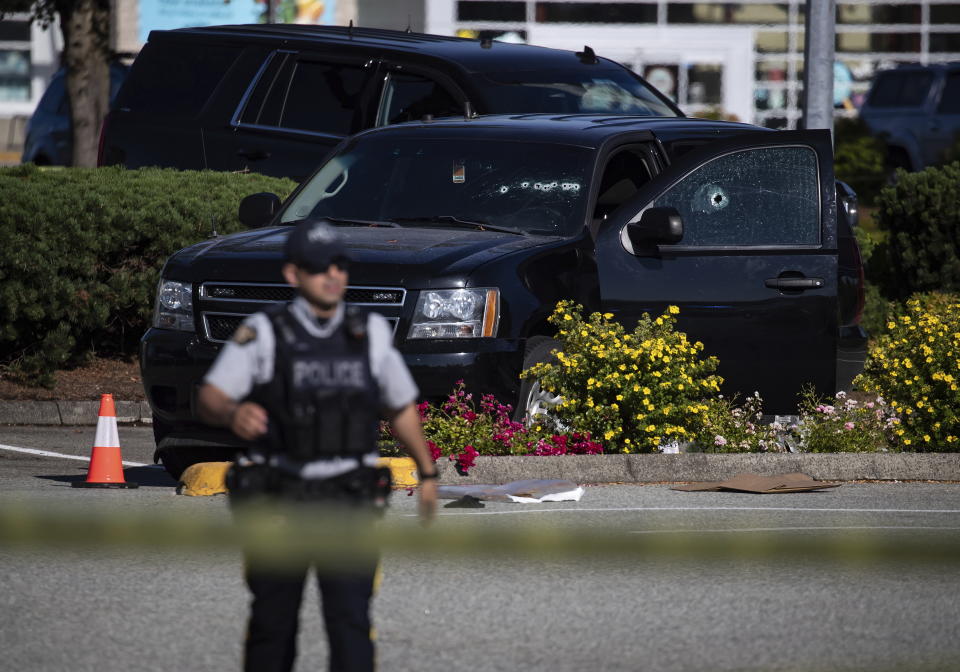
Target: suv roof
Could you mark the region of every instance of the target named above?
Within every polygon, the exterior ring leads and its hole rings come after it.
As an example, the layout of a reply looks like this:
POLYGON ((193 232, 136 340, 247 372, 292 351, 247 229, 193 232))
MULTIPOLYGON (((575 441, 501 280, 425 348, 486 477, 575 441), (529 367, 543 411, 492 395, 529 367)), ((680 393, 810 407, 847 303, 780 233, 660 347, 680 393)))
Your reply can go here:
POLYGON ((610 138, 623 133, 649 131, 663 141, 682 139, 686 141, 707 140, 747 132, 773 130, 744 123, 721 121, 687 117, 675 118, 619 115, 575 114, 540 114, 486 115, 466 120, 462 116, 426 121, 415 121, 367 130, 357 136, 385 132, 395 133, 418 132, 424 129, 474 133, 481 133, 490 137, 514 138, 535 141, 548 141, 597 148, 610 138))
POLYGON ((308 46, 319 41, 338 44, 346 49, 353 47, 368 48, 430 56, 456 63, 467 70, 475 72, 496 72, 504 69, 513 70, 556 68, 565 68, 576 62, 589 63, 594 57, 597 64, 613 64, 611 60, 596 56, 578 57, 572 52, 536 46, 372 28, 287 24, 254 24, 185 28, 168 31, 152 31, 149 36, 150 41, 166 36, 201 35, 208 39, 219 36, 225 40, 264 41, 275 42, 279 38, 289 41, 292 46, 308 46))

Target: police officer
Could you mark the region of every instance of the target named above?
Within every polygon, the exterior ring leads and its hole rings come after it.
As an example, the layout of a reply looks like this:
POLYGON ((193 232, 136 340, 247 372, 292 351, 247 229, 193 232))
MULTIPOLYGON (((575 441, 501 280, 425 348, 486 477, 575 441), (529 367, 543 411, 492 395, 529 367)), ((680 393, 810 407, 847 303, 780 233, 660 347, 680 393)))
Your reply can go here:
MULTIPOLYGON (((375 495, 376 440, 381 408, 418 468, 421 482, 419 505, 422 518, 431 519, 436 507, 436 468, 429 455, 414 402, 419 393, 399 353, 392 346, 392 329, 378 313, 361 317, 350 312, 343 303, 348 277, 348 262, 345 248, 335 230, 324 220, 312 219, 297 224, 285 242, 283 276, 299 292, 291 304, 279 304, 246 319, 220 353, 199 391, 199 415, 210 424, 227 427, 252 446, 239 462, 262 477, 253 480, 279 501, 371 500, 375 495)), ((295 659, 299 608, 308 567, 281 574, 247 563, 246 579, 253 598, 245 650, 245 670, 291 670, 295 659)), ((332 670, 373 670, 374 658, 369 611, 377 563, 375 558, 345 575, 317 569, 332 670)))

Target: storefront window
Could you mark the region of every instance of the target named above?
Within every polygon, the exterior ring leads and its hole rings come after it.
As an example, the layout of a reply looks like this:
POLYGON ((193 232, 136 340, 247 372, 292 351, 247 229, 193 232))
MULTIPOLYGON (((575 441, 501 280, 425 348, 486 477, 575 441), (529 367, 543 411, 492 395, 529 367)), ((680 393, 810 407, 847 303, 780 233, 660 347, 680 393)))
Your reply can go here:
POLYGON ((782 24, 789 22, 789 12, 787 4, 774 3, 747 4, 733 3, 713 3, 704 2, 691 4, 685 3, 670 3, 667 7, 668 23, 708 23, 757 24, 761 25, 782 24))
POLYGON ((723 66, 716 64, 696 64, 688 66, 687 71, 688 82, 687 87, 687 103, 695 105, 719 105, 723 102, 722 89, 723 66))
POLYGON ((657 23, 657 8, 656 4, 620 3, 562 2, 537 2, 536 7, 536 21, 547 23, 555 22, 564 23, 657 23))

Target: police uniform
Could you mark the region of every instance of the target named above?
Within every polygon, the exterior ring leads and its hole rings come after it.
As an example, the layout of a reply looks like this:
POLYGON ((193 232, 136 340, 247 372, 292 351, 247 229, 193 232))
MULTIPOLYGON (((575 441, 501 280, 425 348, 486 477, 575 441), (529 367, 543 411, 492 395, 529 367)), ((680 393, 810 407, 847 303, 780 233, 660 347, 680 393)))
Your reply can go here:
MULTIPOLYGON (((323 501, 341 492, 329 484, 349 483, 352 475, 372 470, 379 458, 376 442, 380 410, 398 411, 417 399, 418 389, 392 341, 392 328, 378 313, 359 317, 348 312, 341 300, 330 319, 317 319, 306 299, 298 296, 292 303, 274 306, 246 319, 223 349, 204 379, 232 399, 256 402, 268 410, 268 433, 253 443, 246 460, 266 466, 276 478, 269 493, 279 499, 323 501)), ((245 670, 290 670, 295 662, 299 609, 308 566, 281 574, 258 569, 247 562, 246 578, 253 597, 246 644, 245 670)), ((329 643, 331 671, 374 669, 374 655, 369 610, 378 558, 371 558, 369 563, 360 563, 348 574, 316 571, 329 643)), ((347 489, 346 497, 365 497, 347 489)))

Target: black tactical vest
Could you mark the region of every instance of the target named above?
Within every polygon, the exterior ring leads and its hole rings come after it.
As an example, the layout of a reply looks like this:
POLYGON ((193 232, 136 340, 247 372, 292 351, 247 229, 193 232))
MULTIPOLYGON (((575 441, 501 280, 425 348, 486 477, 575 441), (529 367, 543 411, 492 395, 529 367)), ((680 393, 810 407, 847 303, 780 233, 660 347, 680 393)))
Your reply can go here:
POLYGON ((269 417, 269 430, 258 446, 268 454, 281 454, 298 461, 360 456, 375 451, 379 424, 379 395, 371 370, 365 316, 349 313, 328 338, 318 338, 310 334, 291 312, 289 305, 278 305, 265 311, 273 326, 276 342, 273 380, 254 387, 248 399, 265 407, 269 417))

